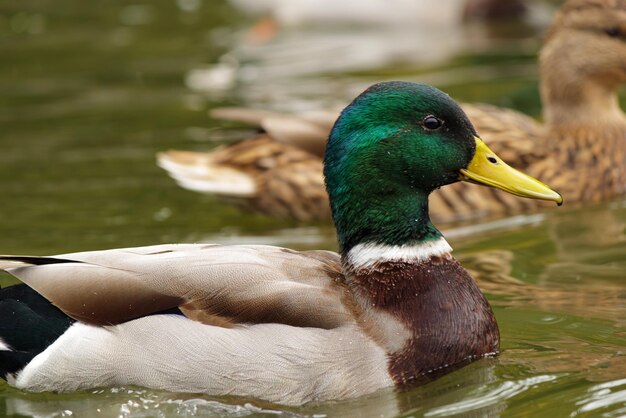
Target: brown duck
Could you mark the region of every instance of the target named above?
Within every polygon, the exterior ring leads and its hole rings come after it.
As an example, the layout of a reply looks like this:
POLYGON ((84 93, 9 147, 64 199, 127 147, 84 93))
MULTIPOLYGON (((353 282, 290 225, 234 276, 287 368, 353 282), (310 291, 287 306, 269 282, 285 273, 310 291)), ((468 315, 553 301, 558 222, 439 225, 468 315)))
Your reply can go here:
MULTIPOLYGON (((462 105, 484 140, 514 166, 548 182, 562 193, 568 203, 587 203, 607 200, 626 192, 626 116, 619 106, 617 92, 626 80, 626 0, 569 0, 557 13, 545 39, 539 58, 544 125, 516 111, 488 105, 462 105)), ((330 210, 323 182, 322 161, 326 138, 338 114, 333 112, 294 116, 240 109, 217 109, 213 116, 256 124, 265 131, 255 138, 206 153, 171 151, 159 154, 158 161, 182 187, 229 198, 252 209, 269 215, 307 220, 330 218, 330 210)), ((433 218, 441 222, 491 214, 526 210, 537 205, 535 201, 519 200, 494 189, 452 186, 432 194, 430 200, 433 218)))

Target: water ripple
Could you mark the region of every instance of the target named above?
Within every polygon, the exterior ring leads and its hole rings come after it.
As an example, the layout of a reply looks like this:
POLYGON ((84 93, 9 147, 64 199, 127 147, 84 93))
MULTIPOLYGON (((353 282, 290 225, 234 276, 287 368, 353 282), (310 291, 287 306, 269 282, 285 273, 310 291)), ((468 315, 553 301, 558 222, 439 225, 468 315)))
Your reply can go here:
MULTIPOLYGON (((433 417, 438 416, 447 416, 466 412, 483 408, 513 397, 523 392, 540 384, 553 381, 557 379, 557 375, 541 375, 515 381, 506 381, 484 394, 478 394, 470 399, 465 400, 430 410, 423 415, 433 417)), ((479 390, 480 392, 488 387, 484 387, 479 390)))
POLYGON ((619 379, 595 385, 588 389, 589 396, 575 403, 581 406, 569 416, 573 417, 582 413, 586 413, 614 407, 618 407, 619 409, 601 415, 605 417, 614 416, 623 416, 626 412, 626 379, 619 379), (622 387, 622 389, 615 391, 617 387, 622 387))

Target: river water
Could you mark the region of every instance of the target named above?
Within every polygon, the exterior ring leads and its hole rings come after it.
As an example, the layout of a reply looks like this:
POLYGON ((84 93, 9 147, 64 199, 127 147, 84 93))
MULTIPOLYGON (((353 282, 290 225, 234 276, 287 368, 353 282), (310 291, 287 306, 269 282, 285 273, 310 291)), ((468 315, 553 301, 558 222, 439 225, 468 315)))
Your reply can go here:
MULTIPOLYGON (((155 164, 155 153, 172 148, 201 150, 250 134, 247 128, 209 119, 206 112, 215 106, 242 105, 301 111, 341 105, 370 83, 391 78, 433 83, 461 101, 480 101, 513 107, 536 116, 540 114, 535 60, 545 16, 514 26, 459 25, 442 17, 439 22, 383 21, 373 25, 318 22, 275 28, 220 1, 183 0, 142 3, 64 0, 51 3, 29 0, 0 3, 0 253, 44 254, 174 242, 266 243, 300 249, 336 247, 332 228, 323 222, 304 224, 245 213, 215 199, 179 189, 155 164)), ((317 416, 382 417, 402 416, 605 417, 626 416, 626 199, 592 207, 563 207, 556 210, 468 224, 442 225, 457 257, 471 270, 493 306, 502 332, 502 354, 496 359, 480 361, 425 386, 403 393, 382 391, 361 399, 288 408, 245 399, 217 399, 202 395, 176 394, 138 388, 108 388, 73 394, 27 394, 0 383, 0 415, 36 417, 169 417, 317 416)), ((15 283, 8 275, 1 275, 0 285, 15 283)))

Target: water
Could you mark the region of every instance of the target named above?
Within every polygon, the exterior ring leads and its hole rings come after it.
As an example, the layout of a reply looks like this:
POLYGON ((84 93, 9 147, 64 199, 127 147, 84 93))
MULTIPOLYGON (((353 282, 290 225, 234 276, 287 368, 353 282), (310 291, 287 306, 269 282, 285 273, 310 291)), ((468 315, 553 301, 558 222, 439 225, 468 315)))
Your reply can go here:
MULTIPOLYGON (((539 29, 529 24, 515 27, 443 26, 426 29, 421 25, 364 27, 286 28, 266 44, 246 30, 254 21, 222 2, 191 1, 138 3, 65 0, 48 5, 35 1, 8 1, 0 4, 0 245, 2 253, 44 254, 171 242, 267 243, 298 248, 335 248, 333 230, 325 224, 302 224, 243 213, 212 198, 181 190, 155 165, 154 153, 171 148, 204 149, 246 134, 246 130, 207 119, 206 111, 215 106, 238 104, 302 110, 339 105, 373 81, 396 78, 434 83, 463 101, 483 101, 515 107, 538 116, 539 108, 534 61, 539 29)), ((27 394, 0 383, 0 413, 9 416, 50 417, 73 416, 202 416, 206 417, 273 416, 445 416, 614 417, 626 415, 626 200, 586 208, 565 207, 548 212, 444 227, 457 256, 473 273, 492 304, 502 332, 502 356, 478 362, 425 386, 401 394, 386 390, 361 399, 288 409, 248 399, 217 399, 201 395, 175 394, 139 388, 109 388, 74 394, 27 394)), ((14 279, 2 274, 0 284, 14 283, 14 279)))

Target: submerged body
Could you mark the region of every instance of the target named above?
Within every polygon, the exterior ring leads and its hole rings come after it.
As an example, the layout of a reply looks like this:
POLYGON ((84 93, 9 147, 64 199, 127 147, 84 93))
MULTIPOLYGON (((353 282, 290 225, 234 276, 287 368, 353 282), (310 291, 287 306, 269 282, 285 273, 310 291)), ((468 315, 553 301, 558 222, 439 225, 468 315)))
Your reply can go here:
POLYGON ((0 372, 17 388, 34 391, 70 391, 102 386, 131 384, 167 390, 250 397, 291 405, 359 396, 387 386, 400 388, 423 383, 499 350, 499 332, 491 307, 469 275, 450 254, 450 247, 429 219, 428 194, 439 187, 464 180, 500 188, 514 194, 562 203, 561 197, 541 183, 507 166, 479 139, 467 117, 450 97, 431 87, 413 83, 389 82, 373 85, 344 110, 331 133, 325 163, 326 181, 339 241, 340 254, 326 251, 299 252, 271 246, 225 246, 201 244, 182 244, 75 253, 50 257, 0 256, 0 267, 26 283, 0 290, 0 316, 10 312, 19 318, 0 330, 0 372), (47 333, 33 332, 32 324, 46 324, 47 333))

